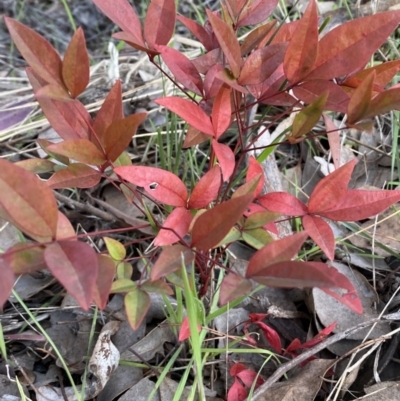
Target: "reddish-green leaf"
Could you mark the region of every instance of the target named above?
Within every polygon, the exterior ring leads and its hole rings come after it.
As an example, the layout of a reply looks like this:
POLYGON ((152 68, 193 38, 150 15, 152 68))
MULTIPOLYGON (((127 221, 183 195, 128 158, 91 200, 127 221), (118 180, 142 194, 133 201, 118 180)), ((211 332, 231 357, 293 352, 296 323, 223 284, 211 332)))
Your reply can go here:
POLYGON ((329 224, 319 217, 307 215, 302 217, 303 228, 330 260, 334 259, 335 240, 333 232, 329 224))
POLYGON ((224 305, 242 296, 244 296, 250 292, 252 288, 252 284, 251 281, 233 272, 229 272, 224 278, 221 285, 220 296, 219 301, 220 305, 224 305))
POLYGON ((56 240, 70 239, 76 237, 76 234, 74 229, 70 221, 62 212, 58 211, 57 229, 56 236, 56 240))
POLYGON ((208 140, 210 140, 210 136, 193 127, 190 124, 186 133, 185 140, 182 146, 184 149, 192 147, 204 142, 208 140))
POLYGON ((158 99, 155 102, 160 105, 175 113, 185 120, 188 123, 202 132, 209 135, 214 136, 214 130, 209 116, 198 106, 192 102, 188 100, 177 97, 171 96, 173 97, 166 97, 158 99))
POLYGON ((132 7, 127 0, 115 0, 111 1, 107 0, 93 0, 94 4, 109 18, 124 31, 132 35, 136 43, 144 47, 144 43, 142 33, 141 24, 139 19, 136 13, 132 7))
POLYGON ((156 48, 161 54, 163 60, 177 81, 181 83, 184 87, 200 96, 203 96, 203 82, 201 77, 193 63, 185 56, 180 52, 170 47, 166 46, 156 46, 156 48))
POLYGON ((324 93, 319 97, 312 103, 303 109, 295 116, 292 127, 292 133, 288 138, 289 142, 294 143, 303 136, 310 132, 318 122, 322 114, 326 101, 328 97, 328 93, 324 93))
POLYGON ((384 42, 399 23, 400 19, 400 11, 388 11, 365 17, 356 19, 340 25, 326 34, 321 40, 319 44, 319 50, 313 71, 307 76, 307 80, 316 79, 330 79, 350 74, 363 67, 370 59, 373 54, 384 42))
POLYGON ((126 278, 122 277, 124 278, 119 278, 113 282, 111 288, 110 292, 113 293, 126 293, 131 291, 135 291, 138 287, 136 283, 130 279, 126 278))
POLYGON ((255 191, 255 195, 257 196, 262 192, 264 185, 265 182, 264 173, 263 169, 258 161, 251 155, 249 158, 249 163, 248 170, 246 176, 246 182, 247 182, 251 181, 254 177, 259 176, 260 178, 257 187, 255 191))
POLYGON ((84 34, 82 28, 79 27, 75 33, 65 53, 62 66, 62 74, 65 84, 73 98, 76 97, 84 91, 89 82, 90 74, 89 56, 88 56, 84 34))
POLYGON ((54 171, 55 163, 51 162, 51 161, 46 159, 32 158, 33 159, 28 159, 19 161, 14 163, 14 164, 23 168, 31 172, 36 174, 49 173, 54 171))
POLYGON ((74 163, 69 165, 64 169, 57 170, 52 176, 51 178, 46 181, 47 186, 52 189, 63 188, 92 188, 100 182, 102 175, 99 171, 95 170, 87 165, 80 163, 74 163))
POLYGON ((46 246, 44 257, 47 266, 56 279, 62 284, 69 294, 73 296, 84 310, 88 310, 91 304, 98 274, 98 260, 95 251, 87 244, 83 242, 73 241, 59 241, 46 246))
POLYGON ((50 151, 75 160, 82 163, 90 164, 95 165, 99 165, 103 164, 106 160, 104 156, 101 152, 93 143, 86 139, 76 139, 74 140, 69 140, 53 144, 48 146, 47 149, 50 151))
POLYGON ((1 255, 0 260, 0 264, 2 259, 4 259, 5 263, 9 266, 16 275, 29 274, 46 268, 44 257, 44 248, 41 246, 31 247, 27 247, 27 243, 18 243, 12 247, 5 253, 1 255))
POLYGON ((371 101, 372 93, 372 89, 376 73, 374 71, 364 79, 355 90, 352 95, 349 102, 348 107, 347 116, 348 114, 348 123, 353 124, 363 119, 367 112, 369 108, 371 101))
POLYGON ((58 54, 48 41, 31 29, 19 22, 8 17, 5 17, 4 19, 13 41, 20 52, 28 64, 35 72, 39 76, 47 83, 60 86, 64 86, 61 74, 62 68, 62 62, 58 54))
POLYGON ((176 244, 174 245, 165 247, 158 258, 151 270, 151 280, 157 280, 175 271, 180 269, 182 266, 182 262, 186 266, 192 263, 194 259, 194 254, 191 249, 180 244, 176 244))
POLYGON ((251 276, 252 279, 262 284, 270 287, 291 288, 295 287, 299 288, 326 287, 335 286, 335 283, 328 273, 315 269, 310 263, 304 262, 286 261, 273 264, 269 264, 259 270, 256 274, 251 276))
POLYGON ((0 308, 2 309, 9 296, 14 285, 15 278, 14 274, 12 270, 6 261, 0 256, 0 273, 1 277, 0 284, 0 308))
POLYGON ((307 206, 298 199, 289 193, 285 192, 274 192, 263 195, 258 199, 259 203, 268 210, 273 212, 277 212, 283 214, 287 216, 295 216, 297 217, 306 215, 308 212, 307 206))
POLYGON ((346 190, 342 199, 342 200, 329 210, 321 212, 319 214, 329 219, 337 221, 356 221, 368 218, 382 212, 392 205, 400 201, 400 191, 388 190, 378 190, 374 191, 360 190, 346 190))
POLYGON ((213 49, 213 45, 212 40, 209 34, 205 29, 205 28, 200 25, 196 22, 190 19, 180 15, 177 15, 176 18, 179 21, 188 28, 197 39, 202 43, 204 47, 207 51, 211 51, 213 49))
POLYGON ((44 98, 48 98, 54 100, 59 100, 65 102, 72 102, 73 100, 69 94, 66 88, 63 87, 59 85, 48 84, 43 86, 38 90, 34 93, 37 99, 44 98))
POLYGON ((147 280, 141 284, 140 287, 143 291, 156 293, 161 294, 170 295, 174 295, 174 292, 170 285, 168 285, 165 281, 159 280, 154 281, 152 280, 147 280))
POLYGON ((128 146, 136 132, 139 126, 147 117, 147 113, 137 113, 111 123, 106 130, 103 140, 105 150, 107 157, 111 162, 115 161, 128 146))
MULTIPOLYGON (((93 123, 93 129, 102 144, 104 143, 104 137, 107 129, 111 124, 113 122, 123 119, 122 90, 121 92, 121 81, 118 79, 111 89, 104 101, 100 109, 97 114, 93 123)), ((92 142, 96 143, 95 138, 92 142)))
POLYGON ((156 246, 161 246, 170 245, 177 242, 182 239, 188 232, 190 224, 192 220, 192 215, 187 209, 182 207, 178 207, 172 211, 163 224, 158 234, 155 239, 154 244, 156 246))
POLYGON ((311 0, 292 37, 284 57, 284 68, 286 76, 290 83, 294 84, 303 80, 303 78, 307 76, 313 68, 318 52, 318 23, 317 6, 315 0, 311 0))
POLYGON ((152 50, 155 45, 167 45, 174 32, 176 15, 175 4, 175 0, 152 0, 148 8, 144 24, 144 36, 147 43, 152 50))
POLYGON ((186 187, 180 179, 175 174, 158 168, 139 166, 129 166, 125 167, 118 167, 114 169, 115 173, 127 181, 144 188, 155 199, 168 205, 179 207, 186 207, 188 195, 186 187))
POLYGON ((233 151, 226 145, 219 143, 214 139, 212 142, 212 147, 214 151, 221 168, 222 172, 223 180, 224 182, 228 180, 231 176, 234 170, 235 166, 235 157, 233 151))
POLYGON ((151 302, 150 297, 147 292, 141 291, 138 287, 136 290, 129 292, 125 295, 124 301, 125 305, 125 309, 128 320, 133 330, 137 330, 140 325, 145 317, 150 306, 151 302))
POLYGON ((106 255, 97 255, 98 263, 98 275, 94 289, 93 296, 93 300, 97 307, 102 310, 107 306, 108 300, 112 284, 115 274, 115 263, 111 258, 106 255))
POLYGON ((400 88, 393 88, 395 89, 390 89, 380 93, 372 99, 369 109, 365 116, 365 118, 373 117, 379 115, 387 113, 395 109, 400 108, 400 88))
POLYGON ((217 197, 219 190, 221 186, 221 170, 219 166, 215 165, 212 169, 207 172, 198 182, 191 193, 188 205, 188 209, 197 209, 206 208, 217 197))
POLYGON ((240 46, 235 34, 231 26, 230 26, 220 18, 207 9, 207 15, 216 37, 227 60, 233 75, 236 79, 239 76, 241 67, 241 55, 240 46))
POLYGON ((330 81, 324 80, 305 81, 299 85, 294 86, 293 91, 295 96, 299 99, 308 104, 312 103, 320 96, 325 93, 328 93, 328 97, 325 104, 324 109, 342 113, 346 113, 349 100, 349 94, 340 86, 330 81))
POLYGON ((263 82, 272 75, 272 74, 283 61, 287 47, 287 43, 276 43, 255 51, 248 56, 244 64, 237 82, 242 85, 255 85, 263 82))
POLYGON ((324 212, 335 208, 339 204, 340 204, 346 195, 348 185, 350 181, 352 173, 357 162, 357 159, 353 159, 321 180, 314 189, 310 197, 308 204, 308 209, 310 214, 324 214, 324 212))
POLYGON ((272 13, 275 9, 278 3, 278 0, 255 0, 251 1, 246 1, 245 5, 240 14, 239 20, 237 24, 238 26, 242 26, 255 25, 266 20, 272 13))
POLYGON ((14 165, 4 159, 0 159, 0 210, 5 214, 7 219, 14 225, 22 231, 38 241, 45 242, 55 238, 57 225, 58 207, 54 196, 51 190, 37 176, 22 168, 14 165))
POLYGON ((345 275, 341 273, 335 268, 331 267, 326 264, 318 262, 307 262, 307 265, 312 266, 312 269, 316 272, 318 271, 329 276, 332 281, 332 286, 328 287, 321 286, 320 289, 357 313, 362 313, 363 309, 361 301, 358 296, 357 291, 353 285, 350 281, 345 275), (344 293, 341 289, 338 291, 331 287, 335 287, 346 290, 344 293))
POLYGON ((250 230, 254 230, 252 229, 263 227, 269 223, 273 222, 282 215, 279 213, 268 211, 262 210, 264 211, 256 211, 250 214, 247 218, 244 224, 243 228, 245 231, 250 230))
POLYGON ((272 20, 256 28, 248 34, 241 45, 241 55, 244 56, 246 55, 256 48, 268 33, 270 33, 272 29, 276 24, 278 20, 272 20))
POLYGON ((222 241, 242 215, 247 206, 251 201, 253 197, 253 193, 251 193, 227 201, 217 205, 211 209, 206 211, 195 220, 192 231, 192 246, 200 250, 208 250, 212 248, 222 241))
POLYGON ((231 104, 231 88, 224 84, 220 88, 215 99, 213 106, 211 119, 214 130, 216 140, 229 128, 231 120, 232 109, 231 104))
POLYGON ((290 261, 297 253, 308 236, 306 232, 303 231, 290 236, 285 237, 268 244, 263 248, 255 253, 250 260, 249 263, 246 274, 246 278, 252 278, 261 274, 267 266, 285 261, 290 261))
MULTIPOLYGON (((44 114, 53 128, 64 140, 84 138, 89 138, 89 134, 91 125, 91 118, 88 112, 85 108, 82 103, 77 100, 67 102, 54 100, 47 98, 37 98, 38 102, 44 114)), ((30 82, 35 93, 39 91, 45 84, 41 79, 36 76, 32 69, 28 68, 26 70, 30 82)))

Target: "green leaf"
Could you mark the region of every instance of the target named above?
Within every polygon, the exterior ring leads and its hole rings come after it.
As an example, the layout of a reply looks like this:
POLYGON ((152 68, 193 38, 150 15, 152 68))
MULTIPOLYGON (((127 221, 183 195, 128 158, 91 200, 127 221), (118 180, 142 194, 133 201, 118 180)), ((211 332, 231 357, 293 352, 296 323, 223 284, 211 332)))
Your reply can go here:
POLYGON ((123 260, 126 256, 126 250, 124 246, 118 241, 108 237, 103 237, 104 240, 108 251, 110 255, 114 260, 119 261, 123 260))
POLYGON ((149 294, 137 288, 136 290, 127 293, 124 300, 125 308, 128 320, 133 330, 136 330, 140 325, 145 317, 150 306, 151 300, 149 294))

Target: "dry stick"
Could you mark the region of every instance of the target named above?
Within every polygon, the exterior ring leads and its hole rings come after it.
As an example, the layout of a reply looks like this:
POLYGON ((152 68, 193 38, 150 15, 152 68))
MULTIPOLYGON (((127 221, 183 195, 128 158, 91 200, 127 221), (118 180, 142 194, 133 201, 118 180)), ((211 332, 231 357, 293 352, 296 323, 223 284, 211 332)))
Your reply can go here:
POLYGON ((359 324, 340 333, 338 333, 330 337, 318 344, 313 348, 306 351, 292 360, 280 366, 255 392, 251 400, 252 401, 263 401, 265 400, 264 396, 267 390, 285 374, 298 365, 325 348, 357 332, 362 330, 371 325, 380 323, 384 320, 398 320, 400 317, 399 313, 387 314, 381 318, 376 318, 359 324))

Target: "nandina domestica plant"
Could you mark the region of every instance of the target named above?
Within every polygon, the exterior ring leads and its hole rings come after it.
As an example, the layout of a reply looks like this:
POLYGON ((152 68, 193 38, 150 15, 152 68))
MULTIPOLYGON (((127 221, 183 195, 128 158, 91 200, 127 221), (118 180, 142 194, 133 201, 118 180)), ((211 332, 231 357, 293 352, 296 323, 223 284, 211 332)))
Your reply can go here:
POLYGON ((206 294, 215 266, 221 267, 221 257, 230 243, 239 240, 253 244, 250 238, 258 237, 256 249, 244 276, 228 269, 221 286, 220 303, 224 304, 251 291, 251 279, 268 286, 291 288, 319 287, 358 313, 363 311, 356 290, 345 276, 320 261, 293 261, 309 235, 330 260, 334 258, 335 239, 326 220, 345 221, 359 220, 379 213, 400 200, 400 192, 387 190, 367 191, 347 188, 356 161, 339 166, 338 130, 328 115, 332 112, 347 114, 347 126, 355 128, 367 127, 373 117, 400 107, 400 90, 398 86, 386 88, 400 68, 400 60, 365 68, 371 57, 400 23, 400 11, 390 11, 350 21, 320 37, 316 1, 311 0, 301 20, 280 24, 271 17, 278 0, 227 0, 221 3, 221 12, 208 11, 205 26, 176 13, 175 0, 151 0, 143 24, 127 0, 92 0, 121 30, 114 37, 147 54, 148 58, 177 88, 179 95, 162 97, 155 102, 180 117, 188 126, 183 147, 187 149, 202 144, 208 157, 207 172, 192 184, 177 173, 156 167, 133 165, 125 151, 147 113, 123 116, 121 82, 115 83, 96 116, 92 117, 77 97, 84 91, 89 81, 89 60, 82 29, 77 29, 62 60, 46 39, 15 20, 6 17, 6 23, 14 43, 28 64, 27 74, 36 97, 48 121, 63 140, 55 145, 43 140, 37 141, 50 158, 18 163, 0 160, 0 203, 2 216, 33 241, 16 245, 1 255, 0 305, 6 302, 14 283, 14 274, 27 274, 46 267, 85 310, 94 302, 100 308, 105 308, 110 292, 126 293, 125 304, 132 327, 137 328, 145 316, 150 304, 148 292, 173 293, 165 278, 180 269, 183 264, 195 266, 200 278, 199 295, 206 294), (133 281, 123 275, 116 275, 115 262, 123 261, 126 255, 118 250, 118 245, 108 241, 107 248, 111 256, 97 254, 91 246, 77 237, 69 220, 58 210, 53 188, 92 188, 102 180, 109 180, 132 200, 143 205, 143 196, 149 197, 165 215, 162 224, 142 207, 154 230, 154 263, 148 280, 133 281), (243 183, 242 164, 258 137, 260 127, 265 130, 271 125, 268 117, 255 122, 248 119, 250 109, 256 105, 283 109, 281 116, 296 113, 290 130, 281 139, 294 145, 312 136, 312 129, 323 118, 337 169, 316 186, 307 205, 287 192, 262 193, 265 178, 260 164, 263 158, 250 157, 246 178, 243 183), (176 21, 184 25, 204 47, 204 53, 192 60, 168 45, 174 33, 176 21), (304 231, 274 241, 270 233, 277 234, 276 221, 284 216, 300 217, 304 231), (225 135, 233 125, 237 134, 235 143, 226 144, 225 135), (36 172, 51 172, 51 177, 44 182, 36 176, 36 172), (334 287, 342 288, 340 294, 333 291, 334 287), (242 40, 238 39, 245 31, 248 35, 242 40))

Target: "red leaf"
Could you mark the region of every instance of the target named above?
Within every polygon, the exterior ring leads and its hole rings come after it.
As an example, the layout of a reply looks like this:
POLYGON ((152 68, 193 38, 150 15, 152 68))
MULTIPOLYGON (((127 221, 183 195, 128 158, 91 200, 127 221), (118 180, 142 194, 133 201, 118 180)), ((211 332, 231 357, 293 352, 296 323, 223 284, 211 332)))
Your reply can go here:
POLYGON ((260 385, 264 383, 264 381, 256 372, 249 369, 245 369, 245 370, 240 371, 237 375, 245 385, 249 388, 251 388, 255 380, 257 380, 255 385, 255 389, 259 387, 260 385))
MULTIPOLYGON (((1 255, 0 260, 0 265, 3 258, 7 266, 9 266, 16 275, 29 274, 46 268, 43 255, 44 255, 44 250, 42 246, 38 246, 33 248, 27 248, 27 243, 18 243, 10 248, 9 248, 7 252, 1 255)), ((3 293, 0 291, 0 295, 3 293)))
POLYGON ((256 28, 249 33, 244 40, 241 45, 241 56, 245 56, 257 47, 269 33, 271 33, 273 28, 276 24, 278 20, 271 20, 260 26, 256 28))
POLYGON ((330 81, 322 80, 305 81, 299 85, 294 86, 293 91, 295 96, 299 99, 308 104, 310 104, 316 100, 320 96, 324 93, 328 93, 328 97, 325 104, 324 109, 343 113, 347 113, 347 106, 350 98, 348 93, 340 86, 330 81))
POLYGON ((373 54, 384 42, 399 23, 400 17, 400 11, 388 11, 365 17, 356 19, 338 26, 326 34, 320 41, 318 54, 313 71, 307 76, 307 80, 322 79, 328 80, 337 77, 350 74, 363 67, 370 59, 373 54))
POLYGON ((124 31, 131 34, 139 45, 145 46, 142 34, 141 24, 139 19, 136 13, 132 7, 127 0, 115 0, 111 1, 107 0, 93 0, 96 6, 109 18, 124 31))
POLYGON ((264 174, 264 172, 261 166, 258 161, 253 157, 255 156, 250 156, 249 159, 249 164, 246 176, 246 182, 252 181, 251 180, 255 177, 260 175, 260 179, 256 189, 255 192, 256 197, 260 194, 263 189, 265 181, 264 174))
POLYGON ((220 18, 207 9, 207 15, 216 37, 227 60, 230 67, 232 73, 235 78, 239 77, 241 66, 241 55, 240 46, 235 34, 232 28, 225 22, 220 18))
POLYGON ((186 207, 188 195, 186 187, 180 179, 175 174, 158 168, 139 166, 125 166, 115 168, 114 172, 127 181, 144 188, 155 199, 168 205, 179 207, 186 207))
POLYGON ((198 106, 192 102, 178 97, 165 97, 155 100, 156 104, 157 103, 178 115, 191 125, 196 128, 208 135, 214 136, 214 130, 209 116, 198 106))
POLYGON ((158 234, 155 239, 154 244, 156 246, 161 246, 170 245, 184 238, 184 237, 188 232, 190 224, 192 220, 192 215, 186 208, 178 207, 172 211, 163 224, 158 234))
POLYGON ((373 71, 370 75, 365 78, 354 91, 349 101, 347 115, 348 113, 348 123, 353 124, 363 119, 367 112, 369 108, 371 101, 372 93, 372 89, 375 77, 375 72, 373 71))
POLYGON ((388 190, 378 190, 374 191, 360 190, 347 190, 344 195, 343 199, 330 209, 319 213, 321 215, 329 219, 337 221, 356 221, 368 218, 382 212, 392 205, 400 201, 400 191, 388 190))
POLYGON ((165 247, 158 258, 151 270, 151 279, 154 281, 159 279, 181 268, 182 266, 182 259, 186 266, 193 262, 194 258, 194 255, 191 249, 180 244, 176 244, 174 245, 165 247))
POLYGON ((285 288, 294 288, 292 287, 303 288, 320 287, 320 289, 337 286, 335 281, 329 274, 327 267, 325 271, 317 268, 309 262, 283 261, 278 263, 272 264, 265 262, 256 273, 251 276, 252 279, 266 286, 285 288))
POLYGON ((258 199, 259 203, 269 211, 281 213, 287 216, 294 216, 299 217, 308 214, 307 206, 303 203, 297 198, 290 194, 286 192, 274 192, 263 195, 258 199))
POLYGON ((228 180, 231 176, 234 170, 235 166, 235 157, 233 151, 226 145, 218 143, 215 139, 212 142, 212 147, 214 151, 221 168, 222 172, 223 180, 224 182, 228 180))
POLYGON ((82 28, 79 27, 75 33, 65 53, 62 68, 62 73, 63 79, 72 97, 75 98, 84 91, 89 82, 90 76, 90 68, 88 52, 87 52, 84 34, 82 28))
POLYGON ((94 289, 93 300, 97 307, 102 310, 107 306, 108 300, 113 280, 115 275, 116 269, 114 261, 107 255, 97 255, 99 271, 98 270, 98 275, 94 289))
POLYGON ((216 48, 192 60, 193 63, 196 67, 199 73, 205 75, 211 68, 217 64, 221 63, 222 59, 222 53, 220 48, 216 48))
POLYGON ((287 47, 287 43, 276 43, 255 51, 248 56, 244 64, 237 82, 242 85, 255 85, 263 82, 270 77, 283 61, 287 47))
POLYGON ((333 260, 335 255, 334 253, 335 247, 335 240, 333 232, 328 223, 327 223, 322 219, 316 216, 305 215, 302 219, 303 227, 304 229, 330 260, 333 260))
POLYGON ((1 276, 0 285, 0 308, 2 309, 9 296, 14 285, 15 278, 14 274, 12 270, 4 259, 0 256, 0 272, 1 276))
POLYGON ((176 15, 175 4, 175 0, 152 0, 148 7, 144 25, 144 36, 149 47, 153 50, 155 45, 167 45, 174 32, 176 15))
POLYGON ((203 82, 201 77, 193 63, 185 56, 180 52, 170 47, 166 46, 156 46, 156 48, 161 54, 163 60, 177 81, 181 83, 184 87, 200 96, 203 96, 203 82))
POLYGON ((87 165, 79 163, 74 163, 69 165, 64 169, 57 170, 52 176, 51 178, 46 181, 47 186, 52 189, 63 188, 92 188, 100 182, 102 175, 99 171, 95 170, 87 165))
MULTIPOLYGON (((187 318, 186 316, 182 322, 181 328, 179 332, 178 341, 182 342, 183 341, 184 341, 191 336, 190 330, 188 316, 187 318)), ((197 327, 199 334, 201 331, 201 325, 199 324, 198 323, 197 327)))
POLYGON ((275 351, 280 354, 282 350, 282 346, 280 338, 277 332, 273 329, 264 323, 262 322, 257 322, 257 324, 263 332, 267 340, 275 351))
POLYGON ((297 338, 293 340, 286 349, 285 352, 285 354, 292 354, 294 350, 295 351, 302 348, 302 345, 299 339, 297 339, 297 338))
POLYGON ((229 272, 224 278, 221 285, 220 296, 219 301, 220 305, 224 305, 238 298, 247 294, 251 291, 252 287, 252 283, 248 280, 241 276, 235 273, 229 272))
POLYGON ((146 52, 149 56, 154 56, 158 54, 159 53, 155 51, 150 49, 144 44, 139 44, 136 39, 133 35, 127 32, 123 31, 112 34, 112 38, 113 38, 120 41, 124 41, 131 46, 136 49, 140 51, 146 52))
MULTIPOLYGON (((64 140, 84 138, 89 138, 89 134, 91 125, 91 118, 88 112, 85 108, 82 103, 77 100, 67 102, 54 100, 47 98, 37 98, 38 102, 42 110, 52 127, 64 140)), ((28 68, 26 70, 30 82, 36 94, 45 84, 43 81, 36 76, 32 69, 28 68)))
POLYGON ((216 140, 229 128, 232 116, 231 97, 231 88, 224 84, 220 88, 214 102, 211 117, 215 135, 216 140))
POLYGON ((52 46, 47 40, 31 29, 19 22, 8 17, 4 17, 5 22, 10 33, 12 39, 18 49, 28 64, 35 72, 39 76, 47 83, 63 87, 64 85, 61 75, 62 67, 62 62, 58 54, 52 46))
POLYGON ((140 125, 147 117, 147 112, 129 115, 128 117, 112 122, 106 130, 103 140, 105 150, 107 157, 110 161, 114 162, 128 146, 140 125))
POLYGON ((221 186, 221 170, 219 166, 215 165, 212 169, 207 172, 198 182, 191 193, 188 205, 188 209, 197 209, 206 208, 211 202, 215 200, 218 194, 219 190, 221 186))
POLYGON ((325 215, 323 212, 336 208, 346 196, 347 187, 350 181, 353 170, 357 162, 357 158, 352 160, 322 179, 316 186, 311 195, 308 204, 308 209, 310 214, 316 214, 325 215))
POLYGON ((82 163, 96 165, 102 165, 106 160, 102 153, 93 143, 86 139, 77 139, 73 140, 69 140, 52 144, 47 147, 47 150, 58 154, 75 160, 82 163))
POLYGON ((205 99, 211 99, 215 98, 223 84, 222 80, 218 78, 218 74, 222 71, 223 71, 223 68, 221 64, 216 64, 210 68, 207 72, 204 79, 204 85, 205 99))
POLYGON ((190 19, 180 15, 177 15, 176 18, 179 21, 188 28, 197 39, 202 43, 204 47, 207 51, 211 51, 213 49, 213 45, 212 40, 210 36, 206 30, 200 25, 196 22, 190 19))
POLYGON ((44 257, 47 266, 51 272, 55 277, 64 287, 78 302, 82 309, 88 310, 90 307, 96 282, 98 275, 98 260, 95 251, 87 244, 83 242, 73 241, 59 241, 46 246, 44 257))
POLYGON ((318 344, 327 338, 327 337, 335 328, 337 324, 336 322, 328 326, 324 329, 319 332, 316 336, 302 344, 301 347, 306 349, 311 348, 318 344))
POLYGON ((240 14, 239 20, 237 24, 239 27, 242 26, 255 25, 266 20, 272 13, 275 9, 278 3, 278 0, 255 0, 251 1, 247 1, 243 9, 240 14))
MULTIPOLYGON (((110 126, 112 122, 123 119, 124 115, 123 114, 122 95, 121 86, 121 81, 118 79, 111 89, 104 101, 94 120, 93 125, 93 129, 102 144, 104 143, 104 136, 108 127, 110 126)), ((96 143, 96 140, 92 140, 92 142, 96 143)))
POLYGON ((0 159, 0 211, 4 218, 9 221, 23 232, 40 242, 45 242, 55 238, 57 228, 58 210, 57 203, 52 191, 35 175, 24 169, 9 162, 4 159, 0 159))
POLYGON ((246 277, 251 278, 256 275, 258 276, 267 266, 280 262, 291 260, 297 253, 308 236, 304 231, 277 240, 265 246, 254 254, 251 258, 246 272, 246 277))
POLYGON ((231 367, 229 372, 230 376, 235 377, 241 372, 245 370, 248 370, 246 366, 241 363, 236 363, 231 367))
POLYGON ((227 401, 244 401, 247 397, 247 390, 239 383, 238 379, 235 378, 234 384, 231 387, 228 392, 227 397, 227 401))
POLYGON ((287 78, 292 85, 303 80, 303 78, 307 76, 313 68, 318 52, 318 23, 317 6, 315 0, 311 0, 303 16, 300 20, 290 41, 284 60, 284 68, 287 78))
POLYGON ((336 268, 330 267, 324 263, 316 262, 307 262, 307 265, 310 265, 315 272, 320 271, 329 276, 332 282, 332 284, 328 286, 319 286, 322 291, 333 297, 346 306, 357 313, 362 313, 363 311, 362 305, 356 290, 353 285, 347 277, 339 272, 336 268), (345 292, 342 290, 331 289, 331 287, 335 287, 346 290, 345 292))
POLYGON ((230 230, 240 218, 253 197, 253 193, 251 193, 227 201, 217 205, 211 209, 206 211, 195 220, 192 231, 192 247, 195 247, 200 250, 207 250, 211 249, 219 243, 227 235, 230 230))

